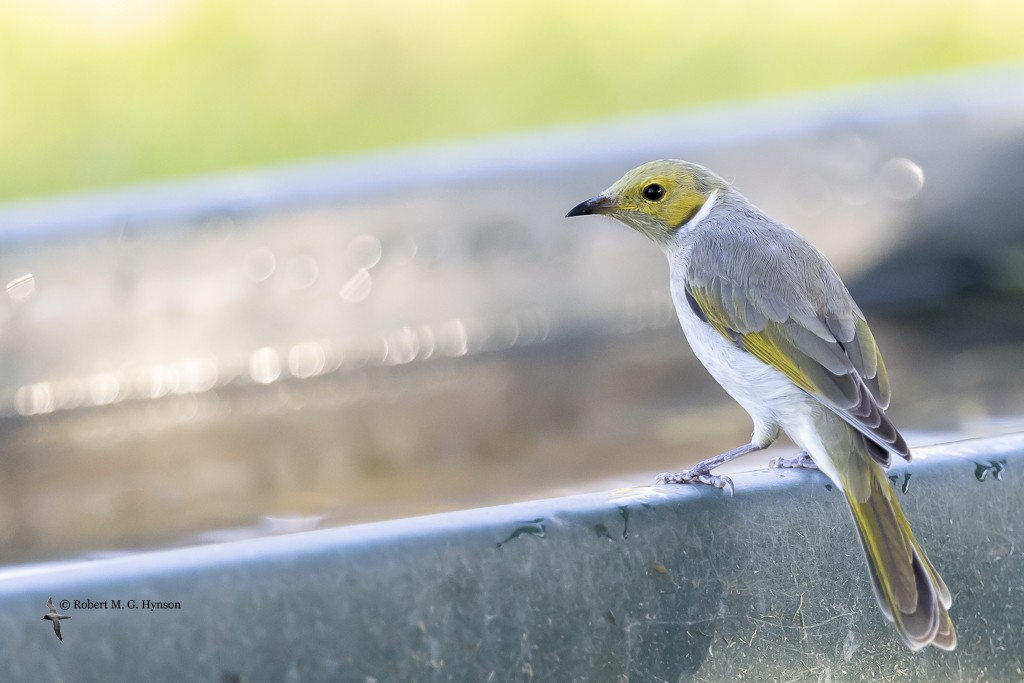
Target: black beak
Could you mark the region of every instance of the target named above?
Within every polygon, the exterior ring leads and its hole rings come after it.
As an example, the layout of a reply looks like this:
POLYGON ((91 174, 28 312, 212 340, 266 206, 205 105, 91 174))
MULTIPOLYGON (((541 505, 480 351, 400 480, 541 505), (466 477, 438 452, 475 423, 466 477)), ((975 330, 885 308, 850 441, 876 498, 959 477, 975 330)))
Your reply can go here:
POLYGON ((600 195, 580 203, 571 209, 565 216, 570 217, 584 215, 608 213, 615 208, 615 203, 610 199, 602 195, 600 195))

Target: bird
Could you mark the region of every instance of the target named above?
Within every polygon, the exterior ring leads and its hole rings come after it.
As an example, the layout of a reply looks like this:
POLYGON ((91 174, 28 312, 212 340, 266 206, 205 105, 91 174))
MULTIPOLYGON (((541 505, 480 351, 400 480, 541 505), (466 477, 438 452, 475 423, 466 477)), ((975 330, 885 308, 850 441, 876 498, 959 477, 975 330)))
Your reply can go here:
POLYGON ((69 616, 58 613, 54 606, 52 596, 47 600, 48 614, 44 615, 40 620, 48 620, 52 622, 53 628, 57 638, 63 643, 60 625, 60 620, 72 618, 69 616))
POLYGON ((930 646, 954 651, 958 638, 948 611, 952 604, 951 593, 913 534, 885 473, 894 456, 910 461, 910 448, 885 413, 890 401, 890 382, 879 349, 863 314, 827 257, 800 234, 761 211, 723 178, 703 166, 678 159, 654 160, 631 170, 602 193, 573 207, 565 216, 604 215, 616 219, 657 244, 669 259, 670 292, 679 321, 693 352, 723 389, 746 410, 754 424, 750 443, 702 461, 685 472, 659 474, 655 484, 704 484, 733 491, 730 478, 711 473, 713 469, 735 458, 769 447, 784 431, 802 451, 795 459, 775 458, 774 465, 818 468, 843 492, 854 517, 879 607, 910 651, 930 646))

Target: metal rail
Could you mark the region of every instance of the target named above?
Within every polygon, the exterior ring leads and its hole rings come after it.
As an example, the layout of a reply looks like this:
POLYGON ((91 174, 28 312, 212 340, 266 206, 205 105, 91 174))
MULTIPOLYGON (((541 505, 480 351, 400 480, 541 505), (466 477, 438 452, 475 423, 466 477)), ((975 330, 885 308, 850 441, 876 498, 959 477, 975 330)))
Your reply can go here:
POLYGON ((911 523, 954 593, 953 615, 961 636, 958 651, 910 653, 901 645, 878 610, 845 502, 818 472, 764 470, 736 475, 736 495, 695 487, 642 488, 610 494, 594 494, 91 562, 7 570, 0 579, 0 666, 12 680, 403 681, 540 681, 891 680, 999 680, 1017 675, 1024 663, 1024 592, 1020 578, 1024 575, 1024 434, 920 448, 913 464, 894 469, 892 479, 911 523), (64 644, 58 643, 41 617, 49 596, 72 619, 62 622, 64 644))

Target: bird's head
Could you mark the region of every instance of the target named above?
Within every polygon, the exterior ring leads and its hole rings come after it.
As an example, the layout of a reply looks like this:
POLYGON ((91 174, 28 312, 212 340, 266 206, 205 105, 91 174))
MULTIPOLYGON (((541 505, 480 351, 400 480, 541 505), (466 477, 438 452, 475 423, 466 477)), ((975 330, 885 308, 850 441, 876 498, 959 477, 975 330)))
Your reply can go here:
POLYGON ((577 205, 567 213, 567 217, 594 214, 605 214, 617 219, 660 244, 664 244, 699 213, 713 194, 729 187, 724 180, 704 167, 681 160, 659 160, 646 163, 630 171, 601 194, 577 205))

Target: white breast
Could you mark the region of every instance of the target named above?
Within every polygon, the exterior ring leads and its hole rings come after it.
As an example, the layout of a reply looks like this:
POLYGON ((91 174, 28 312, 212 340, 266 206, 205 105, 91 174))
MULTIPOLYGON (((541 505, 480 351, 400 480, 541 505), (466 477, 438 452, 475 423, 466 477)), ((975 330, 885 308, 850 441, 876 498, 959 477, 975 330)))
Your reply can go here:
POLYGON ((696 315, 685 296, 685 259, 673 258, 676 254, 669 254, 671 273, 671 293, 681 327, 696 356, 724 389, 748 412, 754 423, 753 443, 764 446, 776 439, 780 427, 794 437, 794 431, 802 431, 811 410, 820 406, 779 371, 740 349, 696 315))
MULTIPOLYGON (((698 316, 686 298, 686 275, 688 271, 689 251, 685 231, 676 232, 677 238, 662 245, 669 259, 671 294, 682 329, 695 354, 721 386, 748 412, 755 424, 751 442, 764 448, 776 439, 781 428, 801 449, 808 452, 823 471, 838 485, 838 474, 818 432, 818 424, 828 410, 814 398, 798 387, 779 371, 739 348, 698 316)), ((684 229, 697 229, 697 224, 708 215, 703 209, 684 229)), ((714 194, 704 208, 713 203, 714 194)))

